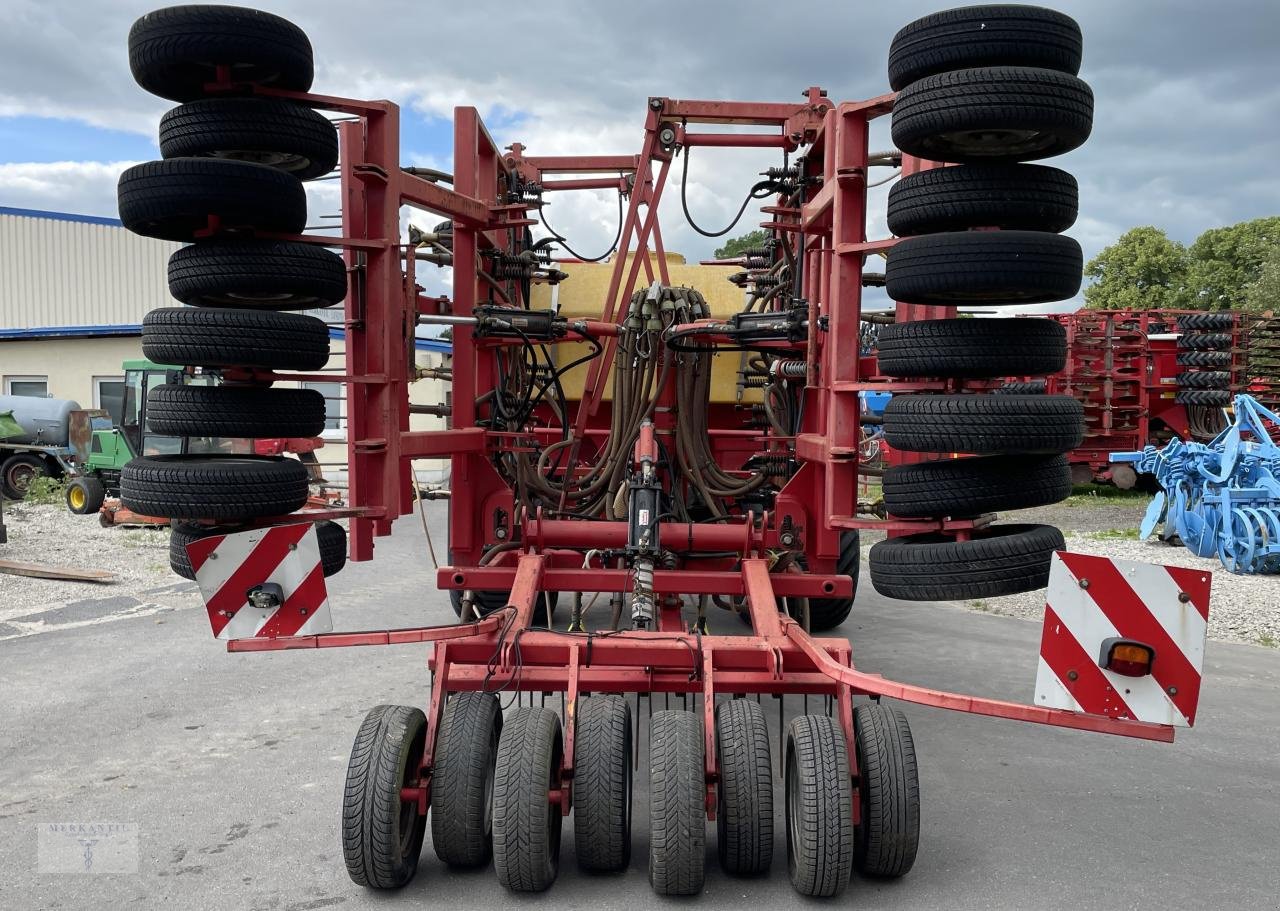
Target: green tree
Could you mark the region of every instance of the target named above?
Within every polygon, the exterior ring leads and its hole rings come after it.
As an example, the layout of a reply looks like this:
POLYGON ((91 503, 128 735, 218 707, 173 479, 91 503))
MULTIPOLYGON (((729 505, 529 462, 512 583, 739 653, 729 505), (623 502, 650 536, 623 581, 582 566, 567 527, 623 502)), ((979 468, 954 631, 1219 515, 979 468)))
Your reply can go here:
POLYGON ((1093 280, 1085 289, 1086 308, 1102 310, 1176 308, 1185 306, 1188 257, 1186 248, 1155 227, 1145 226, 1131 229, 1087 263, 1085 275, 1093 280))
POLYGON ((740 255, 743 251, 749 248, 763 245, 768 239, 767 233, 762 229, 758 229, 726 241, 723 246, 714 251, 715 259, 726 259, 740 255))
POLYGON ((1261 265, 1257 278, 1245 288, 1245 308, 1254 312, 1280 310, 1280 246, 1276 246, 1261 265))
POLYGON ((1190 248, 1190 265, 1188 280, 1193 308, 1209 310, 1230 310, 1246 308, 1248 287, 1259 279, 1265 260, 1280 247, 1280 216, 1273 216, 1208 230, 1201 234, 1190 248))

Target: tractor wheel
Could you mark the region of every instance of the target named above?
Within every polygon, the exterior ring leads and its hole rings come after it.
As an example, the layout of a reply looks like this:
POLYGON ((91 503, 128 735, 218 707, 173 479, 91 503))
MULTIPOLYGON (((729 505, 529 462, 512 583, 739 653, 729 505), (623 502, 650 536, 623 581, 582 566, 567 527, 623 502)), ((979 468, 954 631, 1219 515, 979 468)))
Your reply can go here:
POLYGON ((1197 389, 1229 389, 1231 376, 1229 372, 1219 371, 1182 372, 1175 377, 1178 387, 1197 389))
POLYGON ((632 776, 633 747, 631 713, 626 700, 617 696, 596 695, 579 700, 575 723, 574 754, 574 834, 578 866, 585 873, 620 873, 627 869, 631 858, 632 776))
POLYGON ((434 850, 440 860, 453 867, 477 867, 486 864, 491 857, 493 840, 492 817, 496 757, 502 729, 502 714, 496 695, 477 692, 461 692, 452 694, 446 703, 437 738, 432 785, 430 820, 434 850))
POLYGON ((422 711, 414 707, 382 705, 370 710, 358 732, 348 766, 342 811, 342 846, 348 873, 355 884, 380 889, 400 888, 416 874, 427 818, 419 813, 416 802, 402 800, 401 789, 417 779, 425 745, 426 719, 422 711))
POLYGON ((328 331, 323 321, 312 316, 265 311, 177 307, 154 309, 144 316, 142 331, 143 354, 155 363, 212 367, 242 367, 269 370, 318 370, 328 362, 330 345, 328 331))
POLYGON ((909 23, 894 36, 889 52, 888 73, 890 86, 897 92, 923 77, 977 66, 1012 66, 1035 67, 1072 74, 1078 73, 1082 57, 1082 34, 1075 20, 1055 10, 1031 6, 1009 5, 965 7, 934 13, 909 23))
POLYGON ((120 219, 127 229, 141 235, 170 241, 192 241, 216 219, 219 231, 257 230, 299 235, 306 224, 306 198, 303 186, 296 176, 262 164, 211 158, 182 158, 141 163, 122 172, 117 190, 120 219))
POLYGON ((42 458, 30 453, 19 453, 10 456, 0 464, 0 492, 4 497, 14 500, 20 500, 24 498, 33 481, 49 474, 48 467, 42 458))
POLYGON ((684 711, 660 711, 652 716, 650 726, 650 833, 649 878, 652 887, 658 895, 696 895, 703 889, 705 869, 704 849, 706 824, 704 746, 702 727, 697 714, 684 711))
POLYGON ((920 832, 920 798, 917 764, 912 736, 906 718, 900 710, 875 703, 857 705, 853 715, 861 807, 860 822, 856 829, 854 864, 859 873, 879 877, 901 877, 911 869, 917 854, 920 832))
POLYGON ((869 558, 872 583, 877 592, 888 597, 910 601, 939 601, 983 598, 1032 591, 1046 587, 1053 553, 1065 547, 1063 536, 1057 528, 1045 525, 1011 524, 989 526, 974 530, 969 541, 960 541, 938 533, 923 533, 885 539, 872 547, 869 558))
POLYGON ((1083 438, 1083 407, 1075 398, 1062 395, 1032 395, 917 394, 894 396, 885 408, 883 428, 889 446, 905 451, 933 453, 958 452, 978 454, 1057 454, 1067 452, 1079 446, 1083 438))
MULTIPOLYGON (((194 581, 196 576, 186 549, 188 545, 199 539, 214 535, 235 533, 248 530, 241 526, 204 526, 179 522, 172 526, 170 536, 169 559, 171 571, 182 577, 194 581)), ((315 523, 323 575, 329 577, 341 571, 345 566, 347 551, 346 530, 336 522, 326 520, 315 523)))
POLYGON ((504 727, 497 752, 493 797, 493 850, 495 871, 501 884, 515 892, 541 892, 550 887, 558 873, 562 818, 560 803, 550 800, 550 791, 560 786, 562 751, 560 722, 556 713, 541 707, 522 707, 517 710, 504 727))
POLYGON ((346 268, 340 256, 315 245, 281 241, 205 242, 181 248, 172 254, 168 263, 168 284, 170 292, 178 301, 194 306, 295 310, 326 307, 342 302, 348 291, 346 268))
POLYGON ((103 504, 106 494, 105 487, 100 479, 90 476, 84 476, 73 480, 66 486, 65 497, 66 505, 71 513, 81 515, 97 513, 103 504))
POLYGON ((965 163, 1030 161, 1059 155, 1081 146, 1091 134, 1094 100, 1089 86, 1074 75, 1042 69, 1002 66, 964 69, 932 75, 916 81, 899 93, 893 107, 891 131, 894 145, 906 153, 930 160, 965 163))
POLYGON ((1175 403, 1185 405, 1218 407, 1230 405, 1233 397, 1231 391, 1216 389, 1184 389, 1177 392, 1175 396, 1175 403))
POLYGON ((333 169, 338 159, 338 140, 334 124, 318 112, 292 101, 262 98, 209 98, 174 107, 161 118, 159 129, 159 146, 163 158, 196 157, 213 157, 264 164, 291 174, 304 181, 325 175, 333 169))
POLYGON ((717 847, 720 865, 727 874, 744 876, 766 874, 771 866, 773 850, 773 779, 768 728, 763 711, 757 703, 743 698, 721 703, 716 708, 716 741, 720 776, 717 795, 717 847))
POLYGON ((929 169, 903 178, 890 187, 887 206, 887 222, 891 233, 902 237, 983 227, 1051 232, 1064 231, 1075 222, 1078 212, 1078 184, 1072 175, 1056 168, 1033 165, 981 164, 929 169))
POLYGON ((184 437, 266 438, 271 437, 301 438, 318 436, 324 429, 326 421, 326 402, 322 393, 314 389, 283 388, 231 385, 207 386, 185 385, 163 385, 151 388, 147 398, 147 422, 150 429, 161 434, 184 437))
POLYGON ((939 460, 889 467, 883 478, 883 496, 887 513, 901 518, 958 517, 1041 506, 1060 502, 1071 495, 1072 486, 1069 466, 1065 455, 1045 456, 997 456, 939 460))
POLYGON ((793 719, 788 730, 785 767, 786 837, 789 873, 793 887, 802 895, 813 897, 830 897, 840 894, 848 884, 855 844, 852 816, 852 791, 846 739, 838 722, 826 715, 801 715, 793 719))
POLYGON ((1177 343, 1178 348, 1192 350, 1225 350, 1230 348, 1232 340, 1230 333, 1206 332, 1185 333, 1178 336, 1177 343))
POLYGON ((951 305, 978 304, 990 306, 1036 304, 1069 299, 1079 291, 1083 272, 1082 250, 1074 238, 1034 231, 969 232, 963 231, 904 238, 889 251, 886 264, 886 290, 892 299, 919 304, 951 305))
POLYGON ((121 500, 125 507, 144 515, 170 518, 242 521, 246 519, 286 515, 304 506, 308 495, 309 473, 299 460, 280 457, 244 456, 199 456, 161 455, 137 458, 125 465, 121 472, 121 500))
POLYGON ((1176 357, 1177 366, 1214 368, 1219 367, 1230 367, 1232 360, 1232 355, 1230 351, 1210 351, 1188 350, 1179 352, 1176 357))
POLYGON ((1234 323, 1234 315, 1229 312, 1202 312, 1181 315, 1176 318, 1179 329, 1184 331, 1191 330, 1230 330, 1234 323))
POLYGON ((883 326, 878 336, 877 364, 881 373, 894 377, 978 378, 1052 374, 1064 369, 1067 355, 1066 329, 1056 321, 1042 318, 1010 318, 1006 319, 944 319, 911 321, 883 326))
POLYGON ((139 86, 152 93, 175 101, 190 101, 205 95, 205 84, 217 81, 219 65, 229 67, 232 81, 238 86, 260 86, 302 92, 309 91, 313 77, 312 47, 304 32, 290 21, 266 12, 241 7, 189 5, 163 8, 144 15, 133 24, 128 37, 130 69, 139 86))

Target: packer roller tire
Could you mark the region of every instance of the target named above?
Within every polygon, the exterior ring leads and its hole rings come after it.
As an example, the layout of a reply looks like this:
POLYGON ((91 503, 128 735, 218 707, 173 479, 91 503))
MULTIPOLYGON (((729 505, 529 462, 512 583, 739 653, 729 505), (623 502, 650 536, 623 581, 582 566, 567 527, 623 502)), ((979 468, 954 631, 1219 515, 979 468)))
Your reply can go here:
POLYGON ((513 892, 540 892, 548 889, 558 876, 562 820, 560 804, 550 800, 550 790, 558 788, 562 754, 561 728, 558 714, 543 707, 520 707, 505 723, 498 746, 493 791, 493 864, 500 883, 513 892))
POLYGON ((960 541, 938 533, 924 533, 886 539, 873 546, 869 556, 871 579, 876 591, 887 597, 910 601, 941 601, 991 597, 1037 590, 1046 587, 1053 553, 1065 547, 1062 533, 1053 526, 1028 524, 991 525, 974 531, 968 541, 960 541))
POLYGON ((1210 332, 1192 332, 1179 335, 1177 341, 1177 348, 1188 350, 1225 350, 1231 347, 1232 339, 1230 333, 1210 332))
POLYGON ((967 232, 963 231, 904 238, 888 252, 885 275, 887 293, 895 300, 928 305, 984 304, 989 306, 1038 304, 1068 299, 1079 291, 1083 272, 1083 258, 1080 246, 1073 238, 1036 231, 967 232))
POLYGON ((348 764, 341 817, 341 837, 344 858, 350 878, 359 885, 377 889, 393 889, 407 885, 417 871, 427 818, 419 814, 416 802, 401 799, 401 789, 417 778, 425 744, 426 720, 422 711, 414 707, 383 705, 372 708, 359 728, 348 764))
POLYGON ((883 479, 883 497, 887 513, 902 518, 962 517, 1049 505, 1066 499, 1072 492, 1070 468, 1065 455, 1037 456, 1018 455, 949 459, 896 466, 886 469, 883 479))
POLYGON ((622 696, 592 695, 579 701, 575 721, 574 756, 574 834, 578 868, 589 875, 619 873, 627 870, 631 855, 633 739, 630 707, 622 696))
POLYGON ((195 240, 216 219, 219 232, 248 232, 257 231, 299 234, 305 229, 307 206, 304 188, 296 176, 262 164, 213 158, 177 158, 143 163, 124 170, 119 179, 117 189, 118 208, 122 225, 134 233, 164 240, 186 242, 195 240))
POLYGON ((1205 371, 1184 372, 1177 375, 1175 379, 1178 386, 1183 388, 1202 389, 1229 389, 1231 376, 1229 372, 1203 370, 1205 371))
POLYGON ((884 435, 890 446, 904 451, 934 453, 959 452, 978 454, 1056 454, 1068 452, 1081 444, 1084 435, 1083 407, 1077 399, 1062 395, 915 394, 894 396, 886 406, 883 421, 884 435))
POLYGON ((699 715, 684 711, 661 711, 653 714, 650 723, 650 830, 649 879, 653 890, 660 895, 696 895, 702 891, 705 873, 705 830, 706 826, 704 740, 699 715))
POLYGON ((244 385, 199 386, 193 385, 162 385, 151 389, 147 396, 148 426, 156 433, 181 437, 286 438, 315 437, 324 431, 326 420, 325 398, 319 390, 299 388, 274 388, 244 385))
POLYGON ((305 92, 311 88, 314 68, 312 47, 305 33, 290 21, 264 11, 232 6, 186 5, 162 8, 142 16, 133 24, 128 37, 129 65, 135 81, 148 92, 175 101, 190 101, 206 95, 205 84, 217 81, 219 65, 229 67, 233 83, 245 89, 256 86, 305 92))
POLYGON ((1034 165, 977 164, 928 169, 902 178, 890 188, 887 205, 887 224, 892 233, 901 237, 982 227, 1039 231, 1057 233, 1066 230, 1075 222, 1078 212, 1078 183, 1072 175, 1056 168, 1034 165))
POLYGON ((767 873, 772 863, 774 834, 773 829, 774 805, 772 764, 768 729, 763 710, 756 702, 741 698, 719 703, 715 709, 716 741, 720 775, 717 788, 717 850, 721 868, 730 875, 751 876, 767 873))
POLYGON ((920 832, 920 794, 917 763, 912 736, 906 718, 900 710, 878 703, 856 705, 853 717, 859 777, 860 820, 855 832, 854 866, 863 875, 887 878, 901 877, 911 869, 917 856, 920 832))
POLYGON ((206 157, 245 161, 266 165, 291 174, 303 181, 326 175, 335 167, 339 155, 337 133, 333 123, 316 111, 288 99, 258 98, 208 98, 181 105, 167 112, 159 123, 159 147, 163 158, 206 157))
POLYGON ((1059 155, 1077 148, 1087 140, 1092 129, 1094 98, 1088 85, 1072 74, 1031 67, 996 66, 953 70, 921 78, 900 91, 894 103, 891 128, 894 145, 906 153, 929 160, 965 163, 1030 161, 1059 155))
POLYGON ((322 320, 307 315, 254 310, 174 307, 151 310, 142 321, 142 346, 144 355, 155 363, 210 367, 241 367, 268 370, 319 370, 328 362, 330 347, 328 329, 322 320))
POLYGON ((249 241, 210 241, 183 247, 173 253, 168 261, 168 288, 175 299, 192 306, 293 310, 329 307, 344 300, 348 290, 346 267, 341 257, 322 247, 288 241, 253 240, 249 241))
POLYGON ((855 835, 852 820, 852 792, 846 739, 839 723, 827 715, 800 715, 792 720, 788 729, 785 764, 786 841, 789 873, 793 887, 799 894, 811 897, 830 897, 840 894, 848 884, 855 847, 855 835))
POLYGON ((1020 395, 1043 394, 1047 393, 1047 380, 1033 380, 1031 381, 1016 381, 1004 383, 990 392, 997 395, 1020 395))
POLYGON ((1223 367, 1230 367, 1232 360, 1232 355, 1230 351, 1196 350, 1185 350, 1179 352, 1176 357, 1177 366, 1210 368, 1223 367))
POLYGON ((434 757, 430 817, 433 847, 438 858, 453 868, 473 868, 485 865, 493 854, 492 814, 496 758, 503 722, 501 709, 496 695, 479 692, 456 692, 448 697, 441 720, 434 757))
POLYGON ((286 515, 304 506, 308 495, 309 475, 305 465, 298 460, 280 457, 229 455, 215 456, 160 455, 136 458, 122 467, 120 480, 121 500, 126 508, 145 515, 177 519, 203 519, 231 521, 286 515))
POLYGON ((1052 374, 1064 369, 1067 356, 1066 329, 1054 320, 1033 318, 1004 319, 944 319, 911 321, 883 326, 878 336, 877 364, 881 373, 894 377, 978 378, 1052 374))
POLYGON ((1233 313, 1225 312, 1204 312, 1198 313, 1183 314, 1176 317, 1179 330, 1203 330, 1218 331, 1231 329, 1234 323, 1233 313))
POLYGON ((1175 394, 1175 404, 1216 407, 1228 406, 1232 403, 1233 395, 1229 390, 1217 389, 1182 389, 1175 394))
POLYGON ((1082 34, 1075 20, 1056 10, 1023 5, 983 5, 940 11, 913 21, 898 31, 891 42, 888 63, 889 84, 895 92, 924 77, 970 67, 1003 65, 1035 67, 1076 75, 1079 71, 1082 57, 1082 34))
MULTIPOLYGON (((241 526, 206 526, 180 522, 172 525, 170 536, 169 559, 171 571, 180 576, 194 581, 196 577, 186 546, 202 538, 220 534, 230 534, 248 530, 241 526)), ((315 523, 323 575, 327 577, 335 575, 345 567, 347 551, 346 530, 336 522, 326 520, 315 523)))

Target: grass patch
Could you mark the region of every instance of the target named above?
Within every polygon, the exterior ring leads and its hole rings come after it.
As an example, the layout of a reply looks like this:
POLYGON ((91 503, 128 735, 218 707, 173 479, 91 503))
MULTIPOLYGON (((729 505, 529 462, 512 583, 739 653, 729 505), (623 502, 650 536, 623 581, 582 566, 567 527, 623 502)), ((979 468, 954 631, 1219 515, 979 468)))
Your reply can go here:
POLYGON ((47 476, 38 476, 32 480, 23 499, 24 502, 35 505, 55 505, 63 503, 65 488, 64 481, 47 476))
POLYGON ((982 612, 990 612, 990 607, 986 601, 981 599, 976 599, 969 602, 969 608, 982 612))
POLYGON ((1140 531, 1135 528, 1129 528, 1119 529, 1114 528, 1088 533, 1087 537, 1094 540, 1140 540, 1140 531))
POLYGON ((1257 637, 1256 641, 1259 645, 1270 648, 1280 648, 1280 639, 1270 633, 1264 632, 1257 637))
POLYGON ((1078 506, 1105 505, 1130 502, 1150 500, 1151 494, 1137 489, 1123 490, 1112 485, 1090 483, 1083 485, 1076 485, 1071 496, 1063 504, 1067 506, 1078 506))

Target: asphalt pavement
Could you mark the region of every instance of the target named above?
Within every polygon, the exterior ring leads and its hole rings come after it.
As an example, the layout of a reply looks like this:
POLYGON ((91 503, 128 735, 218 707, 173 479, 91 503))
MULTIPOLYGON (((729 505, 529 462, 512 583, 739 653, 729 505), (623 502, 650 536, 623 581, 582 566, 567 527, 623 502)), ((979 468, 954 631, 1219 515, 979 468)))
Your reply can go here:
MULTIPOLYGON (((46 631, 0 644, 0 909, 161 908, 167 909, 484 908, 527 906, 606 909, 659 906, 646 881, 647 774, 637 773, 632 867, 622 876, 588 877, 576 871, 570 818, 565 825, 560 878, 548 894, 516 897, 500 888, 491 870, 458 873, 442 866, 427 841, 417 879, 395 894, 371 894, 348 881, 340 853, 337 813, 350 743, 367 708, 379 703, 426 704, 429 695, 425 645, 230 655, 211 638, 202 609, 190 608, 61 629, 54 616, 46 631), (96 867, 73 862, 85 851, 105 851, 117 837, 137 838, 137 872, 112 868, 131 854, 102 854, 96 867), (101 833, 96 846, 53 844, 75 831, 101 833), (96 824, 97 830, 53 828, 60 824, 96 824)), ((906 706, 920 759, 923 808, 921 849, 913 872, 896 882, 855 879, 837 905, 861 908, 1276 908, 1280 902, 1280 650, 1214 642, 1209 646, 1198 726, 1165 745, 906 706)), ((1040 626, 951 606, 893 602, 866 589, 840 632, 851 639, 858 667, 910 682, 1009 699, 1031 699, 1040 626)), ((421 525, 410 516, 378 544, 375 562, 351 566, 329 582, 336 627, 354 629, 443 622, 452 616, 446 596, 436 591, 421 525)), ((779 782, 774 872, 762 879, 733 879, 719 872, 713 826, 708 828, 705 908, 799 906, 786 875, 779 782)), ((444 540, 441 504, 431 504, 437 554, 444 540)), ((736 619, 714 617, 721 632, 741 632, 736 619)), ((798 697, 787 701, 787 714, 803 709, 798 697)))

